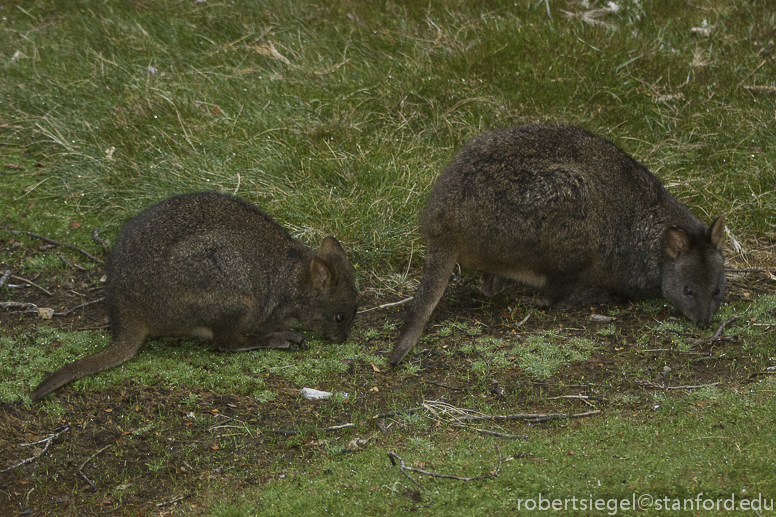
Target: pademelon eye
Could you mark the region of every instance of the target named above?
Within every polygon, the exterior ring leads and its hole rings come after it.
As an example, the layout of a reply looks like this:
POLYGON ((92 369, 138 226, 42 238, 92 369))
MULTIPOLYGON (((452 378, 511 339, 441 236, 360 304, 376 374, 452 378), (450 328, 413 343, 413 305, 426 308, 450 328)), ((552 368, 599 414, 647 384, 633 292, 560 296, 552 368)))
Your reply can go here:
POLYGON ((684 286, 683 291, 685 296, 692 296, 693 294, 693 290, 688 286, 684 286))
POLYGON ((335 315, 335 321, 338 323, 342 323, 344 320, 344 316, 340 313, 339 313, 335 315))
POLYGON ((719 295, 721 291, 720 288, 716 288, 713 294, 714 296, 718 296, 719 295))

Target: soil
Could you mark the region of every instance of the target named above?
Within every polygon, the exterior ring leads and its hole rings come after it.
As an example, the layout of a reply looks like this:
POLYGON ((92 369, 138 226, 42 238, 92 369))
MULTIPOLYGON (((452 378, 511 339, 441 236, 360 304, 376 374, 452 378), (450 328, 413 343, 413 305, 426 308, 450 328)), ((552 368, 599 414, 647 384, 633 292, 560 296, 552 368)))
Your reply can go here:
MULTIPOLYGON (((273 401, 259 403, 251 396, 216 394, 197 386, 174 388, 142 385, 131 380, 112 389, 85 393, 65 386, 55 394, 65 409, 59 416, 46 413, 37 405, 20 402, 0 404, 0 469, 8 469, 0 474, 0 515, 171 515, 184 506, 187 514, 203 514, 222 497, 210 489, 215 480, 229 483, 235 491, 278 477, 284 458, 299 462, 318 454, 320 416, 317 402, 300 404, 299 387, 279 373, 266 375, 265 388, 279 394, 273 401), (125 482, 106 487, 104 483, 92 484, 102 471, 112 471, 125 482), (157 463, 162 446, 169 448, 164 465, 157 463), (42 455, 45 437, 59 433, 42 455), (30 463, 14 468, 21 460, 36 456, 30 463), (162 420, 164 430, 146 426, 162 420), (252 475, 243 475, 247 464, 252 475)), ((628 304, 595 308, 600 315, 616 308, 618 337, 610 342, 596 333, 599 324, 590 321, 591 308, 546 312, 551 318, 529 319, 517 328, 531 304, 516 301, 533 295, 516 289, 486 300, 479 292, 476 272, 450 285, 430 324, 452 319, 480 326, 488 337, 554 328, 569 336, 593 336, 606 343, 586 361, 578 362, 542 382, 516 368, 503 369, 484 383, 472 378, 471 368, 462 364, 480 359, 475 352, 463 353, 459 337, 439 337, 427 350, 419 345, 406 359, 421 367, 417 375, 387 368, 379 374, 379 390, 366 397, 355 396, 335 412, 319 403, 330 424, 353 422, 353 416, 395 410, 395 399, 414 400, 416 405, 444 397, 454 405, 466 406, 472 396, 484 398, 505 414, 519 412, 514 408, 530 408, 532 412, 583 412, 589 409, 582 400, 546 400, 550 397, 585 394, 600 400, 619 395, 620 402, 609 411, 648 411, 653 402, 648 393, 660 384, 698 385, 712 383, 735 387, 754 381, 751 369, 735 366, 743 353, 733 330, 724 333, 725 340, 708 343, 709 332, 698 332, 692 355, 671 352, 671 334, 653 347, 666 350, 645 354, 635 342, 646 323, 674 318, 669 306, 650 316, 628 304), (664 377, 664 364, 671 368, 670 378, 664 377), (640 378, 622 372, 641 372, 640 378)), ((66 316, 55 316, 45 324, 67 331, 109 327, 102 302, 102 267, 82 271, 77 266, 89 261, 84 255, 33 239, 10 237, 0 241, 0 275, 7 269, 41 287, 3 289, 2 299, 33 304, 60 312, 88 303, 66 316), (33 274, 23 268, 29 257, 64 256, 69 263, 33 274)), ((753 243, 747 265, 731 259, 730 268, 752 270, 728 274, 728 300, 749 300, 760 294, 776 292, 767 269, 776 267, 771 244, 753 243)), ((357 318, 354 331, 385 328, 386 323, 401 327, 405 305, 364 312, 357 318)), ((0 328, 14 336, 42 323, 36 310, 0 309, 0 328)), ((365 379, 375 384, 375 365, 355 362, 349 365, 338 389, 356 394, 364 390, 365 379)), ((373 308, 412 295, 362 286, 362 307, 373 308)), ((386 357, 399 330, 393 330, 365 340, 364 349, 386 357)), ((339 437, 366 436, 379 431, 375 420, 354 422, 356 431, 339 437)), ((505 424, 504 430, 524 434, 524 423, 505 424)), ((17 285, 25 282, 11 278, 8 283, 17 285)))

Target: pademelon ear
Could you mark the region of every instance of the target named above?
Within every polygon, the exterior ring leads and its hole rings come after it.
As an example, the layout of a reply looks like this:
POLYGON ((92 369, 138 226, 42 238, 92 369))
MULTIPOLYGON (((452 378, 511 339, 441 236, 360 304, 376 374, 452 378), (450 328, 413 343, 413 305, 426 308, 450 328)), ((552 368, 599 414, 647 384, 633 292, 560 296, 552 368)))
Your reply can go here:
POLYGON ((328 287, 332 280, 332 272, 328 264, 318 257, 314 256, 310 264, 310 270, 314 287, 323 289, 328 287))
POLYGON ((708 232, 711 243, 718 249, 722 249, 724 241, 726 218, 724 214, 718 216, 709 228, 708 232))
POLYGON ((345 258, 346 256, 345 252, 338 241, 333 236, 328 236, 322 240, 316 252, 317 256, 328 262, 332 262, 332 259, 337 258, 345 258))
POLYGON ((690 245, 689 241, 689 237, 683 229, 673 226, 665 230, 665 240, 667 252, 670 256, 675 258, 682 252, 688 250, 690 245))

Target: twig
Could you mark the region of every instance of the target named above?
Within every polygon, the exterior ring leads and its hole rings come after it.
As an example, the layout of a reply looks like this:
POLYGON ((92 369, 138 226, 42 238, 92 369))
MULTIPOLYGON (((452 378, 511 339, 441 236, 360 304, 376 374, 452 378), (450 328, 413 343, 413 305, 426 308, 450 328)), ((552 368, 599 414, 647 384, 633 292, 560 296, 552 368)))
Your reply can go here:
POLYGON ((694 355, 703 355, 707 354, 704 352, 684 351, 680 350, 659 348, 661 349, 646 349, 642 352, 667 352, 683 354, 694 355))
POLYGON ((356 426, 352 423, 345 423, 347 424, 343 424, 331 426, 323 429, 325 431, 332 431, 339 430, 345 428, 354 427, 356 426))
POLYGON ((607 400, 603 397, 594 396, 576 395, 566 395, 562 396, 549 397, 544 400, 570 399, 590 400, 601 401, 607 400))
POLYGON ((542 422, 554 419, 562 419, 581 418, 600 414, 602 410, 595 410, 587 412, 576 414, 559 413, 539 414, 524 414, 502 415, 475 415, 456 417, 452 418, 456 421, 471 421, 494 420, 526 420, 532 422, 542 422))
POLYGON ((59 316, 67 316, 73 312, 81 308, 97 303, 104 301, 105 297, 87 302, 84 303, 62 312, 54 313, 54 315, 59 316))
POLYGON ((100 237, 99 233, 99 229, 96 227, 94 227, 91 235, 94 241, 101 245, 102 247, 107 248, 105 249, 110 248, 110 242, 100 237))
POLYGON ((389 452, 388 455, 391 460, 392 464, 396 465, 394 458, 400 462, 400 470, 405 471, 405 470, 438 478, 451 479, 462 481, 471 481, 483 479, 493 478, 498 476, 500 472, 502 464, 502 457, 497 444, 495 446, 499 456, 499 464, 495 471, 483 476, 468 477, 464 477, 441 474, 411 467, 406 466, 403 459, 393 452, 389 452))
POLYGON ((82 249, 67 243, 62 243, 54 240, 47 237, 36 234, 32 232, 27 231, 11 230, 5 230, 11 233, 16 234, 23 233, 31 237, 36 238, 57 246, 62 246, 70 248, 79 252, 83 254, 92 261, 101 263, 103 261, 98 258, 94 256, 82 249))
POLYGON ((634 382, 639 385, 647 387, 665 390, 696 389, 714 386, 721 384, 719 382, 701 385, 687 386, 675 386, 671 387, 660 384, 652 381, 636 379, 634 382))
POLYGON ((30 463, 34 461, 45 453, 48 449, 51 443, 62 434, 68 432, 70 428, 67 426, 60 431, 56 433, 50 434, 45 438, 37 442, 27 444, 23 444, 20 446, 27 446, 34 445, 39 443, 46 442, 45 446, 40 452, 33 456, 29 458, 23 460, 17 464, 3 470, 0 473, 3 473, 14 469, 26 464, 30 463))
POLYGON ((734 322, 738 320, 738 316, 734 316, 722 323, 716 332, 708 341, 709 344, 719 340, 722 333, 725 327, 734 322))
POLYGON ((169 505, 176 504, 185 498, 187 496, 179 496, 174 498, 169 501, 159 503, 155 506, 160 507, 167 506, 169 505))
POLYGON ((708 387, 716 386, 720 384, 720 382, 714 382, 716 383, 711 383, 702 385, 686 386, 681 386, 667 387, 664 389, 669 390, 692 389, 698 389, 708 387))
POLYGON ((421 489, 428 499, 429 503, 425 505, 421 506, 416 506, 416 509, 424 508, 429 506, 434 503, 434 501, 422 485, 421 485, 410 476, 405 470, 405 465, 403 460, 399 456, 392 452, 389 452, 388 455, 392 465, 396 465, 394 457, 400 461, 400 472, 404 475, 414 484, 421 489))
POLYGON ((62 261, 65 265, 69 267, 73 267, 81 271, 86 271, 86 269, 81 266, 77 264, 74 264, 70 262, 62 255, 58 253, 57 254, 57 255, 62 261))
POLYGON ((380 305, 379 306, 363 310, 358 312, 359 314, 375 310, 396 306, 400 305, 405 304, 413 300, 414 297, 410 297, 396 302, 388 303, 380 305))
POLYGON ((478 349, 477 352, 480 357, 485 363, 487 367, 487 370, 483 378, 488 378, 490 375, 490 363, 485 357, 478 349))
POLYGON ((271 431, 275 434, 279 434, 283 436, 295 436, 297 431, 293 430, 275 429, 271 431))
POLYGON ((10 270, 6 270, 0 278, 0 289, 4 286, 11 275, 11 271, 10 270))
POLYGON ((8 302, 0 302, 0 308, 32 308, 36 309, 37 307, 34 303, 18 302, 10 301, 8 302))
POLYGON ((52 296, 52 293, 47 290, 39 285, 27 279, 14 275, 10 275, 10 279, 11 278, 21 281, 26 282, 44 292, 47 296, 52 296))
POLYGON ((91 456, 79 466, 78 471, 81 477, 83 477, 86 482, 91 486, 92 490, 96 492, 96 488, 95 483, 88 478, 84 473, 82 469, 93 459, 98 455, 111 446, 109 445, 104 447, 95 453, 91 456))

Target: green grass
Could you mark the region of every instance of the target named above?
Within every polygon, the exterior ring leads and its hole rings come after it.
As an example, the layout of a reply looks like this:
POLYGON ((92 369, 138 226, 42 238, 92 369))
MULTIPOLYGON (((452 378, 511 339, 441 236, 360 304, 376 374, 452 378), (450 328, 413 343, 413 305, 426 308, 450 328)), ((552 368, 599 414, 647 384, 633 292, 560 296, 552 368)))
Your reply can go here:
MULTIPOLYGON (((310 244, 331 232, 342 239, 363 274, 383 278, 406 267, 409 257, 423 258, 416 230, 417 214, 437 173, 465 140, 489 128, 536 121, 579 124, 608 136, 654 169, 676 195, 707 219, 723 211, 739 239, 773 232, 775 201, 772 152, 774 95, 752 94, 744 85, 772 85, 774 79, 752 40, 766 40, 772 15, 761 2, 707 2, 707 8, 685 12, 670 2, 622 2, 622 9, 603 18, 617 29, 587 24, 554 10, 550 20, 542 3, 436 1, 422 8, 389 3, 380 10, 335 2, 321 6, 256 3, 241 5, 158 3, 146 5, 51 1, 4 9, 4 33, 0 143, 44 165, 37 170, 28 169, 4 200, 9 208, 22 206, 12 198, 42 181, 22 202, 55 201, 64 211, 116 232, 120 223, 147 204, 176 192, 210 189, 235 192, 259 204, 310 244), (691 31, 705 22, 709 35, 691 31), (270 41, 278 57, 267 56, 270 41)), ((8 222, 20 224, 17 211, 8 222)))
MULTIPOLYGON (((654 410, 645 415, 624 413, 620 416, 557 424, 551 433, 531 433, 531 441, 509 441, 477 436, 461 441, 449 429, 430 432, 424 426, 423 438, 409 439, 399 453, 407 465, 440 474, 468 477, 487 475, 496 469, 500 450, 502 465, 498 477, 471 482, 434 478, 410 472, 435 501, 425 513, 432 515, 471 515, 473 511, 496 515, 513 515, 530 500, 538 504, 538 498, 568 500, 568 515, 590 515, 591 511, 583 511, 582 501, 603 499, 601 515, 630 514, 606 501, 650 497, 655 504, 641 506, 642 511, 684 503, 685 499, 705 501, 755 499, 761 496, 771 508, 776 481, 773 476, 774 461, 770 443, 770 427, 757 416, 776 411, 773 380, 755 383, 750 389, 726 393, 711 389, 684 395, 661 396, 654 410)), ((340 454, 309 459, 302 465, 278 464, 272 480, 253 493, 240 495, 246 502, 218 505, 212 515, 268 515, 289 514, 368 515, 380 513, 397 514, 429 502, 426 494, 413 501, 407 491, 419 490, 390 463, 384 447, 374 447, 355 456, 340 454)), ((710 515, 724 515, 724 511, 709 511, 710 515)))
MULTIPOLYGON (((744 264, 776 237, 775 93, 750 87, 775 87, 773 52, 767 50, 776 18, 766 1, 700 0, 691 7, 667 0, 620 0, 618 11, 585 20, 583 2, 433 0, 426 2, 278 2, 40 0, 0 6, 0 239, 32 240, 3 233, 3 227, 32 231, 100 254, 90 235, 95 226, 111 241, 125 221, 148 204, 180 192, 211 190, 235 193, 257 204, 309 246, 331 233, 342 241, 362 286, 410 295, 424 256, 417 218, 437 174, 466 140, 489 129, 533 122, 577 124, 606 136, 651 168, 675 196, 706 221, 725 212, 731 236, 744 246, 734 259, 744 264)), ((497 465, 496 443, 504 458, 500 477, 471 483, 415 476, 436 502, 424 513, 514 515, 518 499, 534 497, 630 497, 632 493, 672 497, 774 496, 774 381, 757 379, 748 385, 686 392, 628 391, 612 399, 605 415, 526 429, 530 442, 502 440, 436 423, 426 413, 395 417, 395 434, 375 438, 358 454, 344 452, 346 440, 311 449, 301 437, 273 442, 282 451, 302 449, 304 460, 275 460, 269 473, 246 467, 258 486, 238 493, 225 481, 213 480, 203 489, 214 516, 297 514, 395 514, 429 500, 406 497, 415 487, 385 456, 392 449, 413 466, 462 476, 487 474, 497 465)), ((607 391, 627 378, 654 380, 671 364, 667 379, 677 384, 699 345, 686 320, 654 325, 666 303, 651 300, 635 306, 652 321, 639 332, 627 333, 625 306, 612 307, 613 323, 574 332, 556 328, 554 317, 529 307, 531 331, 497 337, 465 317, 429 327, 417 349, 456 341, 443 351, 467 374, 449 383, 474 385, 486 393, 490 378, 518 370, 526 379, 579 383, 563 373, 579 363, 605 361, 611 350, 628 345, 631 362, 596 385, 607 391), (669 347, 686 355, 650 352, 669 347)), ((424 377, 416 363, 388 375, 384 356, 363 343, 397 336, 396 318, 383 324, 355 333, 345 345, 333 346, 309 338, 311 350, 297 355, 277 351, 223 355, 204 345, 165 339, 148 342, 135 359, 119 368, 76 381, 72 388, 89 392, 115 388, 128 380, 149 386, 202 386, 212 393, 250 395, 259 404, 272 403, 283 395, 266 387, 266 374, 280 375, 292 383, 336 392, 349 360, 369 368, 355 371, 360 390, 348 397, 365 399, 373 388, 393 390, 383 400, 397 409, 416 406, 424 393, 402 389, 404 380, 424 377)), ((62 332, 43 322, 23 333, 0 328, 0 402, 19 405, 44 373, 110 341, 105 331, 62 332)), ((719 322, 738 315, 736 351, 720 359, 734 371, 773 365, 773 295, 733 301, 719 311, 719 322)), ((138 439, 167 429, 199 403, 194 396, 161 411, 154 423, 134 422, 126 428, 149 428, 138 439)), ((67 271, 53 255, 26 257, 14 275, 67 271)), ((313 407, 321 421, 350 411, 343 394, 313 407)), ((165 473, 166 448, 155 442, 155 453, 141 456, 150 475, 165 473)), ((68 402, 50 397, 39 406, 42 419, 66 415, 68 402)), ((371 407, 351 415, 361 438, 373 435, 371 407)), ((523 409, 494 404, 472 393, 472 408, 493 413, 523 409)), ((207 463, 208 448, 201 445, 186 458, 207 463)), ((306 434, 322 433, 311 424, 306 434)))

